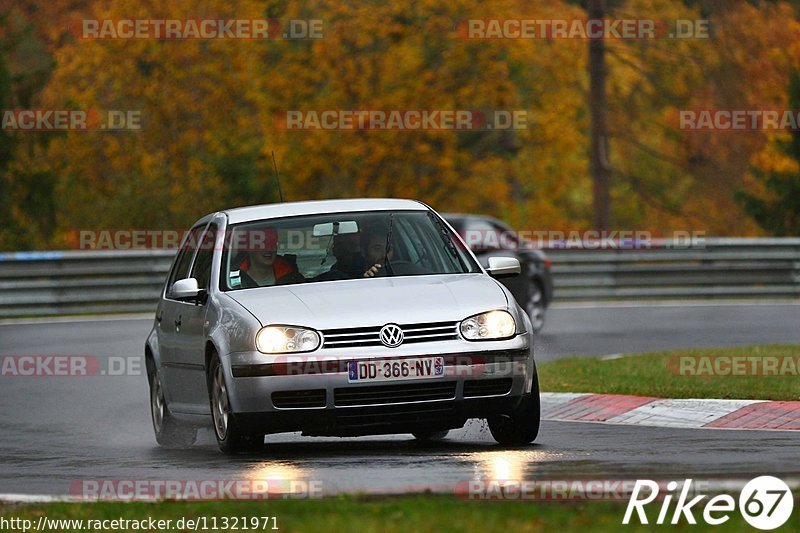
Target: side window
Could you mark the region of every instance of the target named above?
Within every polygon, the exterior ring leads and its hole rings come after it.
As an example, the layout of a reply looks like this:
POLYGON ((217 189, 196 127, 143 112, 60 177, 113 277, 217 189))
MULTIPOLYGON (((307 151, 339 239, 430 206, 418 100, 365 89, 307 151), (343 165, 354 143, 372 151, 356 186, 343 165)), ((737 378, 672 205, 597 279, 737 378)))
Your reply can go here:
POLYGON ((202 233, 206 226, 199 226, 190 230, 187 236, 184 240, 178 253, 174 264, 169 276, 167 286, 167 294, 174 283, 179 280, 189 277, 189 269, 202 233))
POLYGON ((493 225, 486 221, 482 220, 472 220, 466 227, 466 234, 464 239, 473 251, 478 252, 484 252, 498 250, 500 247, 500 233, 493 225))
POLYGON ((211 270, 217 234, 217 227, 212 223, 203 235, 200 244, 194 263, 190 277, 196 278, 199 287, 208 290, 211 274, 211 270))
POLYGON ((509 227, 500 224, 494 223, 492 225, 497 233, 500 247, 507 250, 515 250, 520 248, 521 242, 517 235, 517 232, 509 227))

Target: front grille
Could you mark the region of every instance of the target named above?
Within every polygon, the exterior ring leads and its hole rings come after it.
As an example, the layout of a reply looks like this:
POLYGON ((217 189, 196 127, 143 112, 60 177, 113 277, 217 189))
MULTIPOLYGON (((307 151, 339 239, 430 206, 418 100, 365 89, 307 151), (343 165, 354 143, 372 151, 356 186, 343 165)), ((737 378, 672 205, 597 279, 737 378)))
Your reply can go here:
POLYGON ((340 408, 335 411, 335 416, 337 423, 349 427, 357 427, 405 424, 412 424, 423 427, 441 423, 443 419, 453 415, 453 405, 449 403, 421 403, 397 405, 389 405, 366 407, 340 408))
POLYGON ((512 378, 503 378, 499 379, 469 380, 464 382, 464 397, 498 396, 508 394, 512 386, 512 378))
POLYGON ((412 402, 455 399, 456 382, 452 381, 442 382, 437 381, 429 383, 401 384, 393 385, 365 386, 334 389, 334 402, 336 406, 375 405, 395 403, 412 402))
POLYGON ((284 391, 277 391, 272 393, 272 401, 275 408, 302 408, 325 407, 326 403, 326 392, 323 388, 316 390, 284 391))
MULTIPOLYGON (((323 330, 324 348, 368 347, 373 346, 382 346, 379 336, 380 329, 384 326, 376 326, 374 327, 364 327, 340 329, 323 330)), ((437 323, 428 323, 400 325, 404 335, 403 344, 458 339, 457 322, 439 322, 437 323)))

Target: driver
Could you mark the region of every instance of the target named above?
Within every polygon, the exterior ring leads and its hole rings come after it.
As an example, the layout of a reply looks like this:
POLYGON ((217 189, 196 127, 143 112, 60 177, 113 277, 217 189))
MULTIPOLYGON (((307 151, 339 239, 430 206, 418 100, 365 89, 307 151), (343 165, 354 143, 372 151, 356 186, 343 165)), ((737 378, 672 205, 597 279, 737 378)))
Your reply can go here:
POLYGON ((384 268, 387 258, 390 262, 393 256, 393 251, 390 245, 387 252, 387 237, 388 229, 384 228, 376 224, 363 229, 361 236, 361 245, 362 253, 365 259, 363 277, 387 276, 384 268))
MULTIPOLYGON (((314 279, 321 281, 387 276, 386 270, 383 268, 387 258, 386 250, 387 228, 379 223, 375 222, 370 225, 364 225, 359 233, 336 234, 333 238, 332 253, 337 260, 328 271, 314 279)), ((393 251, 390 247, 387 260, 391 261, 393 257, 393 251)))

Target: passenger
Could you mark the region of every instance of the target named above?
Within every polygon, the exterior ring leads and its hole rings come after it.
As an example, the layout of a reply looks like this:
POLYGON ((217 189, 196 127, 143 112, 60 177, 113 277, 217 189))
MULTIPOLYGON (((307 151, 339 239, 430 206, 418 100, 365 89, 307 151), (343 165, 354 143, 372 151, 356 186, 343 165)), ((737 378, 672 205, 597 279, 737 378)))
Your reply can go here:
POLYGON ((241 284, 241 288, 249 288, 297 283, 305 280, 292 263, 277 254, 278 246, 278 234, 275 229, 269 228, 262 231, 264 235, 263 241, 259 239, 250 243, 249 252, 239 265, 241 284))

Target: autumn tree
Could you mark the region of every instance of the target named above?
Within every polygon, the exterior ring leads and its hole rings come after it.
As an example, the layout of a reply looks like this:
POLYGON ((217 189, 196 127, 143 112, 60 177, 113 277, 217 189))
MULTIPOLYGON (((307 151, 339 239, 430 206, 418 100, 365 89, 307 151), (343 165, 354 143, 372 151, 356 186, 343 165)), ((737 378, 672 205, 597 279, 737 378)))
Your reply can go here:
MULTIPOLYGON (((57 215, 65 237, 71 229, 96 227, 183 228, 202 214, 227 206, 268 202, 278 200, 267 161, 262 158, 263 138, 261 134, 264 68, 260 63, 259 50, 266 44, 253 40, 169 40, 125 39, 107 40, 77 39, 56 51, 58 66, 44 96, 46 105, 57 108, 67 106, 92 110, 119 110, 141 113, 141 130, 74 132, 54 140, 45 154, 40 154, 60 177, 55 191, 63 199, 57 215)), ((96 4, 90 16, 96 19, 140 18, 149 19, 255 19, 264 17, 260 4, 249 0, 196 2, 192 4, 174 4, 151 1, 118 0, 107 7, 96 4)))
POLYGON ((491 9, 472 1, 440 2, 425 0, 411 4, 370 1, 351 6, 329 0, 288 5, 284 11, 277 7, 273 15, 285 19, 313 17, 325 20, 325 39, 291 43, 266 49, 264 63, 272 74, 266 79, 271 113, 289 109, 309 110, 346 109, 402 110, 407 109, 448 110, 459 109, 520 110, 528 114, 529 129, 513 131, 288 131, 268 130, 264 137, 275 140, 289 183, 289 197, 387 196, 418 197, 445 211, 464 210, 498 214, 521 226, 556 227, 588 224, 591 217, 591 194, 584 151, 586 117, 579 88, 584 77, 583 43, 576 41, 467 40, 459 38, 454 28, 457 21, 486 16, 509 20, 531 12, 541 18, 580 17, 580 10, 558 2, 493 1, 491 9))
POLYGON ((599 108, 608 118, 608 135, 593 135, 589 41, 578 39, 462 39, 454 25, 469 18, 586 20, 588 2, 583 0, 420 1, 410 4, 373 0, 357 3, 322 0, 299 2, 196 0, 180 3, 125 0, 36 0, 14 8, 26 31, 1 53, 0 92, 4 106, 136 111, 142 114, 142 130, 25 134, 1 132, 3 203, 14 226, 12 242, 7 228, 0 229, 0 247, 67 246, 70 229, 97 227, 183 228, 201 214, 226 206, 278 201, 270 157, 275 152, 288 200, 386 195, 419 198, 444 211, 474 211, 499 216, 525 229, 586 229, 599 226, 660 230, 697 228, 718 235, 748 235, 763 231, 734 198, 737 188, 763 199, 771 196, 751 166, 767 172, 784 172, 794 164, 780 146, 785 134, 681 131, 675 118, 683 109, 758 109, 787 107, 788 72, 800 67, 800 27, 797 10, 788 2, 633 0, 608 0, 608 18, 673 20, 711 19, 709 39, 604 40, 606 104, 599 108), (167 19, 231 18, 322 19, 324 38, 297 40, 90 40, 63 31, 70 22, 85 17, 167 19), (283 111, 357 110, 503 110, 527 112, 527 129, 499 131, 284 131, 276 120, 283 111), (604 201, 594 185, 590 153, 607 142, 612 175, 604 201), (599 218, 596 201, 614 208, 599 218))
MULTIPOLYGON (((738 197, 749 214, 769 233, 776 236, 800 236, 800 130, 796 129, 787 132, 788 140, 781 140, 779 145, 782 152, 791 162, 783 169, 764 170, 754 167, 753 172, 758 182, 763 188, 763 194, 758 195, 740 191, 738 197)), ((800 109, 800 71, 794 70, 790 76, 789 103, 788 108, 795 111, 800 109)))
MULTIPOLYGON (((591 212, 582 148, 580 92, 573 90, 559 92, 553 88, 577 86, 583 73, 564 66, 579 60, 579 42, 464 41, 454 38, 454 21, 481 13, 474 2, 419 2, 412 7, 379 1, 347 6, 330 0, 300 4, 208 2, 202 10, 120 0, 93 13, 93 17, 201 18, 205 16, 238 18, 323 19, 325 39, 252 41, 77 41, 58 50, 58 66, 46 95, 49 106, 68 101, 83 108, 142 109, 144 126, 141 132, 71 134, 54 142, 47 155, 60 176, 58 190, 65 199, 59 214, 63 227, 184 225, 200 214, 224 206, 277 200, 269 157, 274 149, 289 200, 351 196, 404 196, 421 198, 444 210, 472 210, 497 213, 527 227, 530 223, 561 225, 587 222, 591 212), (313 110, 338 109, 520 110, 528 113, 530 128, 522 131, 429 131, 285 132, 275 128, 275 113, 288 109, 313 110), (86 207, 100 202, 106 207, 99 214, 86 207)), ((495 4, 497 18, 518 17, 520 7, 515 1, 495 4)), ((541 14, 555 18, 564 15, 564 7, 538 1, 541 14)))
MULTIPOLYGON (((732 0, 725 2, 703 2, 703 8, 712 21, 712 48, 697 56, 704 77, 692 83, 692 96, 685 109, 736 109, 747 110, 788 109, 789 74, 800 67, 800 22, 797 7, 788 2, 753 2, 741 0, 732 0)), ((763 191, 755 174, 749 171, 753 166, 767 171, 776 170, 783 171, 790 163, 780 148, 785 132, 753 132, 680 132, 681 158, 693 180, 687 186, 687 196, 682 208, 687 215, 700 222, 710 234, 745 235, 759 234, 760 228, 736 199, 736 191, 760 195, 763 191)))
MULTIPOLYGON (((35 169, 25 163, 27 156, 38 149, 44 147, 49 140, 46 134, 23 133, 2 129, 0 133, 0 210, 3 214, 3 223, 0 227, 0 249, 26 249, 46 246, 55 232, 55 206, 56 200, 53 196, 54 174, 47 168, 35 169)), ((15 5, 0 3, 0 110, 20 108, 30 108, 35 106, 53 68, 52 58, 34 30, 34 26, 15 5)))

